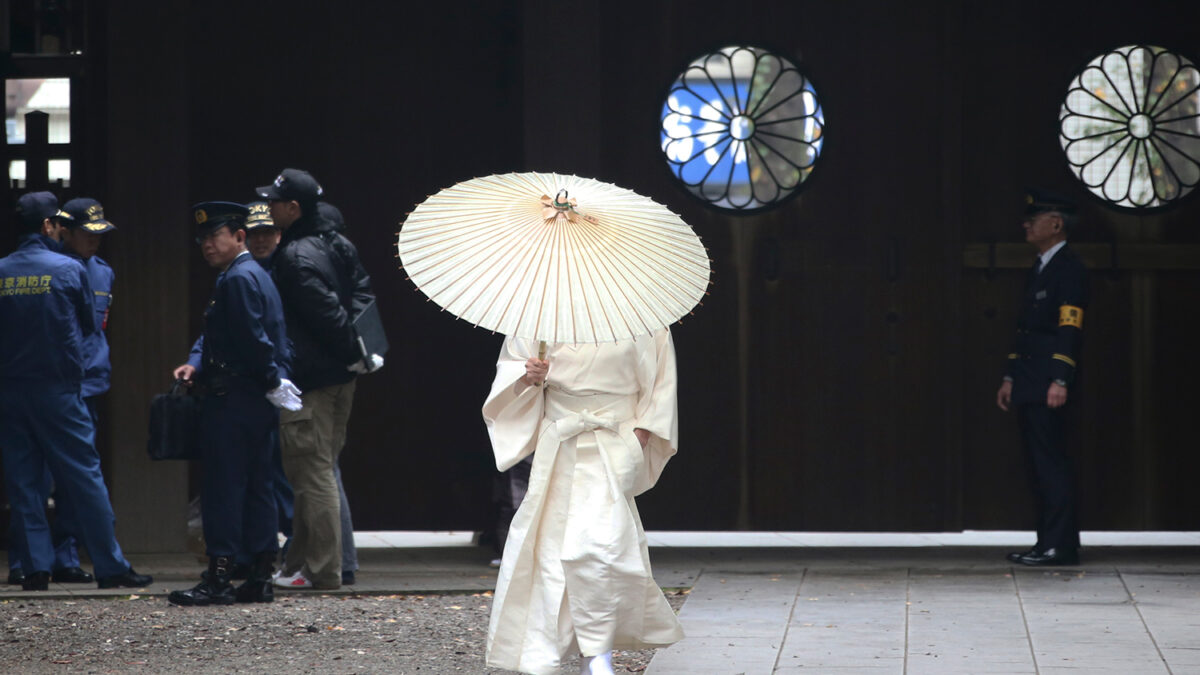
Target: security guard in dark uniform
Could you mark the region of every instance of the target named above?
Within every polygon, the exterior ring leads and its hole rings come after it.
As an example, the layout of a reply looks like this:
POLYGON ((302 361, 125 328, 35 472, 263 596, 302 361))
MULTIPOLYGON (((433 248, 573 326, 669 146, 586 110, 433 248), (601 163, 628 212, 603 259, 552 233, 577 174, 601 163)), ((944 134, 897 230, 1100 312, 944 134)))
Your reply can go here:
POLYGON ((153 582, 150 576, 137 574, 125 559, 115 537, 113 512, 94 445, 94 428, 80 393, 84 370, 83 337, 94 330, 92 291, 84 267, 78 260, 61 254, 61 222, 71 216, 58 210, 57 199, 49 191, 24 194, 16 205, 21 244, 16 252, 0 260, 0 438, 8 496, 24 542, 22 563, 25 590, 47 590, 54 553, 46 517, 42 478, 47 465, 59 492, 72 503, 78 535, 87 547, 100 588, 143 587, 153 582))
POLYGON ((1008 560, 1031 566, 1077 564, 1080 541, 1076 513, 1074 468, 1066 450, 1066 404, 1077 395, 1077 373, 1083 339, 1083 322, 1089 295, 1087 269, 1066 243, 1068 230, 1078 222, 1074 205, 1065 198, 1045 190, 1031 189, 1026 196, 1026 209, 1023 224, 1026 240, 1039 250, 1027 279, 1013 345, 1008 357, 1007 373, 997 395, 997 405, 1004 410, 1016 406, 1024 450, 1031 472, 1038 517, 1037 542, 1029 551, 1008 554, 1008 560))
POLYGON ((281 301, 270 277, 245 249, 246 206, 230 202, 205 202, 192 207, 202 253, 209 265, 222 270, 207 309, 203 334, 197 341, 187 364, 175 368, 174 377, 187 381, 198 380, 205 390, 202 418, 203 461, 202 514, 209 567, 201 582, 190 590, 169 593, 169 602, 179 605, 228 605, 236 602, 271 602, 274 596, 270 579, 278 546, 271 453, 271 433, 279 424, 277 407, 300 408, 299 392, 288 379, 289 350, 281 301), (241 551, 254 556, 254 566, 247 581, 235 590, 230 582, 234 557, 241 551))

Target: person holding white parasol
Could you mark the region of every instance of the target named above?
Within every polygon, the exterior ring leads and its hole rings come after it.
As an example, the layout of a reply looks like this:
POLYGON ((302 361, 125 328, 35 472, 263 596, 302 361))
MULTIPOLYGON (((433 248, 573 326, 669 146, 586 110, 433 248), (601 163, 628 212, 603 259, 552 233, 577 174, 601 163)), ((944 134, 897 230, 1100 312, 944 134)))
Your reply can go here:
POLYGON ((496 378, 482 409, 500 471, 534 455, 528 492, 512 523, 502 559, 487 640, 487 665, 538 675, 558 673, 564 659, 575 653, 583 654, 582 674, 612 673, 612 650, 664 647, 683 638, 682 628, 652 575, 644 531, 634 498, 654 485, 678 447, 675 353, 667 326, 689 312, 706 292, 710 272, 707 254, 693 231, 671 211, 630 191, 588 179, 550 174, 510 174, 470 180, 431 196, 411 213, 399 236, 400 257, 411 279, 433 300, 461 318, 507 335, 499 355, 496 378))

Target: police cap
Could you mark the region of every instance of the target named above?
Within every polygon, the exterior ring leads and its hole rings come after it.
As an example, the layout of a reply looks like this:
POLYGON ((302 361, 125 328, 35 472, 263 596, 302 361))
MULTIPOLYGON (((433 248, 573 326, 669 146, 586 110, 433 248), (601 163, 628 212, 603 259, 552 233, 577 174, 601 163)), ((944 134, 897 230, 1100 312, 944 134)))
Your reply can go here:
POLYGON ((1074 214, 1076 210, 1074 202, 1067 198, 1051 191, 1039 188, 1026 188, 1025 201, 1026 206, 1024 214, 1029 217, 1045 212, 1055 211, 1066 214, 1074 214))
POLYGON ((48 218, 58 218, 66 222, 72 221, 72 216, 68 213, 64 212, 59 209, 57 198, 53 193, 46 191, 25 193, 17 200, 16 215, 19 222, 26 227, 35 227, 48 218))
POLYGON ((210 201, 196 204, 192 207, 193 219, 196 225, 198 236, 207 235, 222 226, 228 226, 233 231, 242 228, 248 213, 247 207, 240 203, 220 201, 210 201))
POLYGON ((248 215, 245 222, 245 229, 248 231, 260 228, 277 228, 271 216, 268 202, 260 202, 247 203, 248 215))
POLYGON ((272 184, 256 188, 256 193, 261 197, 269 200, 296 201, 302 204, 314 204, 323 196, 323 189, 314 177, 306 171, 286 167, 277 177, 272 184))
POLYGON ((68 222, 70 226, 80 228, 88 232, 98 234, 107 232, 116 229, 112 223, 105 219, 102 205, 97 200, 88 198, 75 198, 63 205, 63 210, 72 216, 73 220, 68 222))

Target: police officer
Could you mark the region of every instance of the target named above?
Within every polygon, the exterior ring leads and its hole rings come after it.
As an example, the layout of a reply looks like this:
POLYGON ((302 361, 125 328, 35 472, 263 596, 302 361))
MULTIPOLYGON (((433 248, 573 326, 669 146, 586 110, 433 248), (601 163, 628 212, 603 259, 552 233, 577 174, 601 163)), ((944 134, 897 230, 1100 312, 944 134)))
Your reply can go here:
POLYGON ((50 192, 33 192, 20 197, 17 204, 19 249, 0 261, 0 446, 3 452, 6 485, 15 520, 24 539, 21 564, 27 575, 22 586, 27 590, 47 590, 54 553, 45 513, 41 478, 47 464, 60 493, 71 502, 79 534, 88 549, 100 588, 143 587, 153 582, 150 576, 137 574, 124 557, 114 535, 114 516, 94 445, 94 428, 80 393, 84 369, 83 338, 95 329, 91 287, 82 263, 61 253, 62 222, 71 217, 58 209, 57 199, 50 192))
POLYGON ((205 315, 205 327, 187 363, 174 369, 174 377, 190 382, 198 378, 207 390, 202 408, 203 476, 201 507, 209 567, 201 582, 191 589, 169 593, 169 602, 179 605, 228 605, 236 602, 272 602, 273 591, 270 579, 278 546, 271 464, 271 432, 279 426, 277 407, 300 409, 299 392, 287 378, 288 350, 281 301, 270 277, 246 250, 244 225, 248 210, 244 205, 230 202, 204 202, 192 208, 200 248, 208 265, 221 270, 205 315), (234 556, 243 551, 254 556, 254 565, 247 581, 235 590, 230 582, 234 556))
POLYGON ((1030 550, 1007 555, 1010 561, 1032 566, 1077 564, 1080 541, 1076 517, 1074 468, 1066 450, 1066 405, 1077 396, 1077 372, 1083 335, 1083 322, 1089 294, 1087 271, 1081 260, 1067 244, 1068 231, 1077 224, 1076 208, 1069 200, 1048 190, 1029 189, 1023 223, 1026 240, 1038 250, 1023 293, 1014 344, 1008 356, 1007 372, 995 398, 1002 411, 1016 407, 1024 452, 1030 468, 1038 516, 1037 541, 1030 550))

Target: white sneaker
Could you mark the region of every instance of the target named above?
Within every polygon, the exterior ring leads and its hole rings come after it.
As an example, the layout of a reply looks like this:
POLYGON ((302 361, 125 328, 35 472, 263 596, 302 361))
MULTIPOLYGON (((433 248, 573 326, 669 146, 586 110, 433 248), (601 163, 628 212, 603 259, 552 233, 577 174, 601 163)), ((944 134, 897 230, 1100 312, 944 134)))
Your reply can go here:
POLYGON ((286 589, 305 589, 312 588, 312 583, 304 576, 302 571, 297 571, 294 575, 285 576, 280 572, 273 577, 272 582, 276 587, 286 589))
POLYGON ((502 560, 501 558, 494 558, 489 563, 489 567, 494 568, 498 568, 501 566, 502 560))
POLYGON ((612 666, 612 652, 611 651, 591 657, 582 657, 580 675, 615 675, 612 666))

